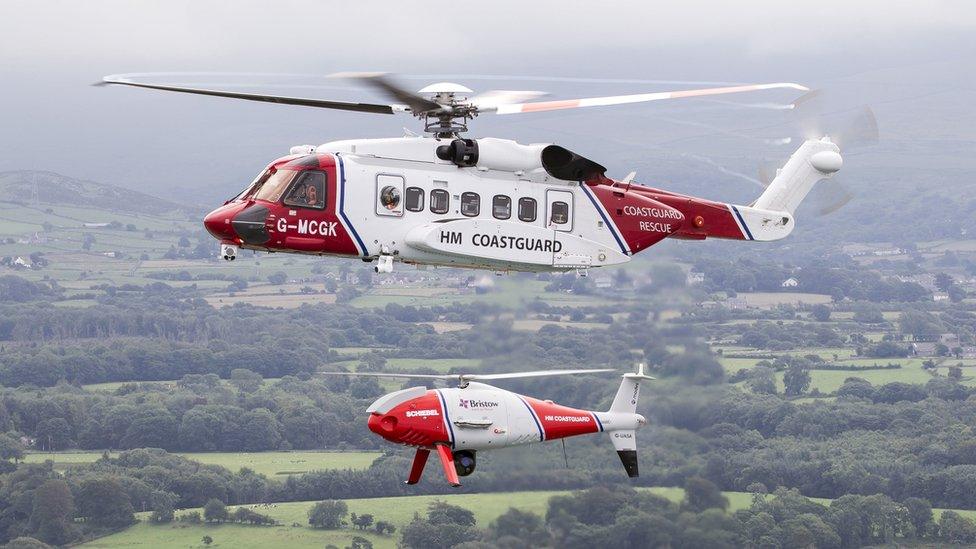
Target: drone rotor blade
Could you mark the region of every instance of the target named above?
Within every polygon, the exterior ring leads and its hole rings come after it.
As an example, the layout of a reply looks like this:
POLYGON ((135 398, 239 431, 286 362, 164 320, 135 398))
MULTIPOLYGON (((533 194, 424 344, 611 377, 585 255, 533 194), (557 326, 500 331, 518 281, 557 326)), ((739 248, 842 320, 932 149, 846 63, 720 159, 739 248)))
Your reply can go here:
POLYGON ((802 91, 810 91, 807 87, 794 83, 772 83, 768 84, 757 84, 688 90, 614 96, 597 97, 540 102, 518 103, 499 106, 495 112, 499 114, 511 114, 548 111, 598 106, 608 106, 671 99, 708 96, 774 89, 792 89, 802 91))
POLYGON ((490 374, 462 374, 460 377, 467 381, 510 379, 521 378, 567 375, 610 372, 616 371, 613 369, 585 369, 567 370, 549 370, 490 374))
POLYGON ((325 100, 271 95, 233 92, 229 91, 146 83, 132 81, 125 75, 111 75, 103 78, 101 82, 94 84, 99 86, 110 85, 119 85, 200 95, 231 98, 253 101, 351 111, 384 114, 392 114, 405 111, 407 106, 401 105, 388 105, 325 100))
POLYGON ((445 375, 423 374, 389 373, 377 372, 316 372, 316 375, 323 375, 327 376, 331 375, 357 377, 371 377, 394 378, 411 378, 422 379, 445 380, 455 380, 459 379, 460 375, 445 375))
POLYGON ((443 111, 448 107, 429 100, 403 88, 392 82, 385 73, 344 72, 346 73, 335 73, 329 76, 333 78, 347 78, 356 80, 366 85, 374 87, 383 93, 408 106, 415 113, 421 113, 443 111))

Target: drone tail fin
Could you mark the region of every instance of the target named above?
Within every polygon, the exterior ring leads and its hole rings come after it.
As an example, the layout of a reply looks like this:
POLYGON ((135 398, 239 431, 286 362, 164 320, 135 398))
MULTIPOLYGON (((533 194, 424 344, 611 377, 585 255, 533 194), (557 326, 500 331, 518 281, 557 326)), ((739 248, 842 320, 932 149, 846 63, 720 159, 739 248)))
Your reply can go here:
POLYGON ((776 176, 752 206, 756 209, 772 211, 784 211, 792 216, 797 208, 816 183, 831 176, 841 169, 843 162, 838 146, 826 138, 816 140, 807 140, 793 154, 782 168, 778 170, 776 176))
POLYGON ((644 365, 640 364, 637 373, 624 374, 619 388, 608 412, 599 416, 603 428, 607 431, 628 476, 632 478, 639 476, 636 441, 636 429, 645 423, 644 417, 636 413, 640 389, 640 381, 645 380, 652 380, 656 378, 644 374, 644 365))

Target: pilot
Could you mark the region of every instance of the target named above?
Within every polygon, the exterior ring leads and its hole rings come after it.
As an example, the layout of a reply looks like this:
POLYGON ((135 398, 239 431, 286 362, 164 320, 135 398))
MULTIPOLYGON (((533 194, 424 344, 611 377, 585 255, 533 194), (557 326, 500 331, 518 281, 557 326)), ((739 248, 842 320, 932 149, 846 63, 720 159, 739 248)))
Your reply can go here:
POLYGON ((307 205, 312 206, 318 206, 317 187, 313 185, 307 185, 305 188, 305 201, 307 205))

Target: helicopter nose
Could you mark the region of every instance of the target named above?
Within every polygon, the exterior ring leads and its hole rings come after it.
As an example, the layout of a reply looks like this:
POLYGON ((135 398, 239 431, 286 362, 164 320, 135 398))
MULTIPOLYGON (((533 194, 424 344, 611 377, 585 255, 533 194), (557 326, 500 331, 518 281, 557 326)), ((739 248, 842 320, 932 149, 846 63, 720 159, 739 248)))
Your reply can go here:
POLYGON ((220 241, 233 239, 237 236, 231 223, 233 215, 236 211, 236 208, 230 208, 226 205, 211 212, 204 218, 203 223, 207 231, 215 238, 220 241))

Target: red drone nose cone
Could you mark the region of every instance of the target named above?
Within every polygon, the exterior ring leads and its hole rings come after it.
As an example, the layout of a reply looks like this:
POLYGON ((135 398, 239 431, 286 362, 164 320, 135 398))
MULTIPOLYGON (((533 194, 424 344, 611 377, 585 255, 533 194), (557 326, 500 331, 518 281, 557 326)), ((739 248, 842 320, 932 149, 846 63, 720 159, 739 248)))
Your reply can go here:
POLYGON ((368 427, 372 432, 385 438, 389 438, 396 428, 398 423, 396 417, 392 415, 382 415, 373 413, 368 417, 368 427))

